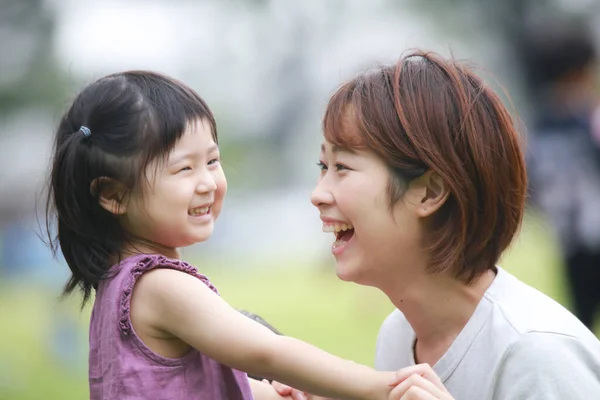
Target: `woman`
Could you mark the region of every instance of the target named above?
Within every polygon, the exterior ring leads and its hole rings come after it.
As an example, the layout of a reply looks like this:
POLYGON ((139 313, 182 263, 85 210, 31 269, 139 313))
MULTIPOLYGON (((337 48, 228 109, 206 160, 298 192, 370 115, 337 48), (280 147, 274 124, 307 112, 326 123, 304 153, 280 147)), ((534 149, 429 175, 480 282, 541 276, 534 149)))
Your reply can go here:
POLYGON ((377 370, 400 370, 398 390, 406 392, 406 399, 588 399, 600 396, 600 342, 576 317, 553 300, 521 282, 496 264, 515 236, 522 222, 527 190, 526 169, 519 135, 498 96, 468 68, 434 54, 417 51, 401 58, 397 64, 369 71, 344 84, 331 98, 324 117, 324 140, 320 156, 321 175, 311 201, 319 209, 324 231, 336 233, 332 248, 338 276, 343 280, 380 288, 397 308, 384 322, 379 334, 375 360, 377 370))

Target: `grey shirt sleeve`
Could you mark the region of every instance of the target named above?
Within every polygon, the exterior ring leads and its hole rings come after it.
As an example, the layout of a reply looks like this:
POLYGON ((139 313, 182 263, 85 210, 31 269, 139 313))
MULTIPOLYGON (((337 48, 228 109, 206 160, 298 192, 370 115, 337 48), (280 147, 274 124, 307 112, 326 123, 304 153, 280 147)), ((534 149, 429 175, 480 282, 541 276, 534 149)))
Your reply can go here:
POLYGON ((498 369, 494 386, 492 400, 553 400, 566 399, 575 400, 600 399, 600 355, 595 353, 579 339, 571 336, 553 333, 533 332, 524 335, 509 347, 498 369))
POLYGON ((381 371, 394 371, 410 365, 414 365, 411 341, 414 341, 414 334, 408 323, 400 311, 394 310, 384 321, 378 335, 377 339, 375 355, 375 369, 381 371))

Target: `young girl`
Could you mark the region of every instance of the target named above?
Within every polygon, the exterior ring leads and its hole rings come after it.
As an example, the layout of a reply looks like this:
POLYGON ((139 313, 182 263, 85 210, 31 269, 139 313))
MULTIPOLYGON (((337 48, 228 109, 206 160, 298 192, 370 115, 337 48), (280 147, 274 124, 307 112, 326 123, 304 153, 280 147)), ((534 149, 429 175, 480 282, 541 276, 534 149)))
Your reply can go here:
POLYGON ((262 399, 281 398, 269 384, 248 379, 245 372, 274 379, 317 394, 348 399, 393 399, 393 372, 381 372, 335 357, 301 341, 278 335, 233 309, 219 297, 216 288, 192 266, 180 260, 178 248, 207 240, 220 213, 227 187, 220 160, 215 121, 207 105, 194 91, 180 82, 152 72, 133 71, 107 76, 86 87, 77 97, 62 119, 57 130, 48 201, 48 217, 55 214, 58 230, 52 241, 54 251, 59 245, 73 275, 64 288, 66 294, 81 288, 85 303, 95 291, 90 330, 89 381, 91 399, 262 399))

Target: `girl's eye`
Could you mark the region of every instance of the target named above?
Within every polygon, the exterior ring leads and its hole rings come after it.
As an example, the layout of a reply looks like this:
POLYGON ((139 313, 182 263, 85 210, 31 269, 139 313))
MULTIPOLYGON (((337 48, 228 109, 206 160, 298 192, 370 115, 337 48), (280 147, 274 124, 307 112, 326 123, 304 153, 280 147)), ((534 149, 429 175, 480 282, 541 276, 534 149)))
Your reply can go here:
POLYGON ((192 168, 188 166, 181 168, 178 172, 186 171, 188 170, 192 170, 192 168))
POLYGON ((337 171, 347 170, 351 170, 349 168, 341 164, 337 163, 335 165, 337 171))
POLYGON ((321 171, 326 171, 328 169, 326 165, 321 161, 320 160, 317 164, 317 165, 321 171))
POLYGON ((220 160, 219 158, 213 158, 215 159, 211 159, 208 163, 208 165, 213 165, 221 161, 220 160))

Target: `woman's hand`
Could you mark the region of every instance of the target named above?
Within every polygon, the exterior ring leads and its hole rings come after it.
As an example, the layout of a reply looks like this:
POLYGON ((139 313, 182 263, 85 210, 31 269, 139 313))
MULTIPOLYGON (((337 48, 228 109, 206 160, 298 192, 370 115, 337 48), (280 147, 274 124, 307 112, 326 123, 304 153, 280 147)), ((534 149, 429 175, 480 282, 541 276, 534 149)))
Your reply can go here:
MULTIPOLYGON (((390 393, 389 400, 455 400, 444 386, 439 377, 428 364, 419 364, 417 365, 408 367, 401 369, 396 372, 396 379, 390 383, 390 386, 396 386, 390 393)), ((272 385, 277 392, 283 396, 290 396, 295 400, 332 400, 308 394, 292 388, 289 386, 273 381, 272 385)))
POLYGON ((396 380, 391 382, 391 386, 398 385, 390 392, 390 399, 411 400, 454 400, 443 384, 438 376, 428 364, 420 364, 404 368, 396 372, 396 380))

